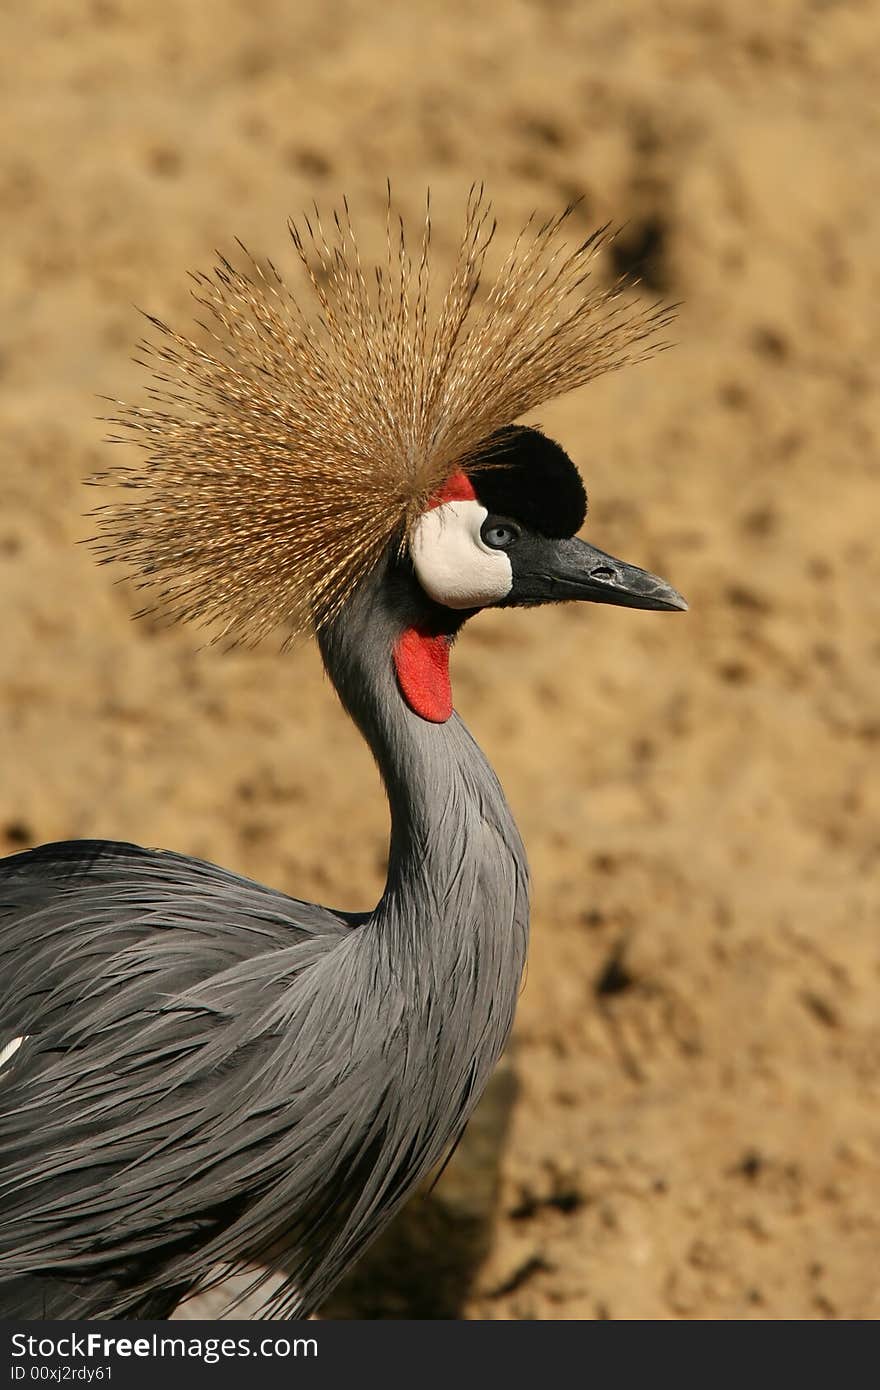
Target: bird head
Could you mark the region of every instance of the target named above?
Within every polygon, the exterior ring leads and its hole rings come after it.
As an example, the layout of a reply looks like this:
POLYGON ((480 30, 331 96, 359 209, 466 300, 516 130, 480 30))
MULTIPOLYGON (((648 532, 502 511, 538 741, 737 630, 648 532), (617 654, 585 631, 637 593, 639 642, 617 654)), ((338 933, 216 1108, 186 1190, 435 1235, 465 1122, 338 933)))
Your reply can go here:
POLYGON ((208 625, 214 638, 255 640, 280 627, 287 639, 334 624, 365 580, 380 571, 407 592, 407 614, 393 652, 400 689, 412 711, 437 722, 450 715, 448 645, 463 621, 479 608, 580 600, 654 609, 683 609, 685 600, 661 580, 599 551, 576 536, 586 516, 586 494, 577 469, 561 447, 536 430, 510 424, 561 393, 659 350, 671 310, 636 298, 619 283, 595 284, 592 265, 608 238, 607 228, 571 246, 566 238, 570 210, 542 224, 531 218, 491 277, 484 266, 497 227, 481 187, 468 198, 464 234, 444 292, 433 294, 430 205, 414 255, 388 197, 386 262, 365 273, 346 203, 326 234, 318 215, 289 226, 306 295, 292 291, 273 264, 248 257, 243 268, 222 257, 212 273, 193 275, 202 336, 188 337, 151 318, 159 338, 140 343, 141 359, 155 378, 141 402, 117 404, 115 441, 134 440, 147 452, 143 464, 106 470, 91 481, 121 486, 120 498, 96 509, 100 558, 120 561, 155 600, 146 611, 208 625))
POLYGON ((452 705, 447 662, 449 642, 466 619, 485 607, 531 606, 576 600, 655 610, 685 610, 688 606, 680 594, 659 577, 607 554, 576 536, 587 516, 587 494, 579 472, 561 446, 536 429, 513 426, 495 432, 468 471, 457 471, 440 489, 412 529, 401 568, 409 571, 416 597, 395 648, 394 658, 400 688, 412 710, 424 718, 439 722, 450 716, 452 705))

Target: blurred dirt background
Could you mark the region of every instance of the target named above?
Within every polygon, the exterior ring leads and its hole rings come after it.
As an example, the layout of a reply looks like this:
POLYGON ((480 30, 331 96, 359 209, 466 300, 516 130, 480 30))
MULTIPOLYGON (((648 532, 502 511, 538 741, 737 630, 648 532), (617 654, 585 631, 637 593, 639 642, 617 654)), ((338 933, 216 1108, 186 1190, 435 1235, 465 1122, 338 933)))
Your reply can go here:
POLYGON ((628 223, 607 268, 639 271, 647 292, 683 301, 675 351, 548 407, 539 420, 581 464, 593 499, 587 533, 598 545, 666 575, 692 602, 687 618, 600 608, 483 615, 464 636, 455 654, 456 703, 499 770, 529 849, 534 879, 533 948, 512 1051, 468 1145, 420 1209, 334 1305, 334 1315, 508 1318, 873 1318, 880 1315, 880 888, 880 562, 876 545, 880 262, 880 11, 871 1, 507 0, 358 4, 350 0, 61 0, 3 7, 0 516, 0 851, 63 837, 106 836, 177 848, 343 908, 370 905, 383 884, 387 814, 370 759, 327 688, 314 653, 200 651, 198 634, 130 622, 136 600, 75 543, 90 532, 81 478, 107 461, 93 393, 131 394, 139 374, 127 358, 142 329, 134 303, 181 323, 189 318, 187 268, 206 268, 235 235, 287 266, 286 216, 348 194, 366 242, 382 228, 385 175, 414 219, 431 184, 439 254, 454 245, 470 180, 488 180, 504 230, 579 197, 578 234, 610 219, 628 223))

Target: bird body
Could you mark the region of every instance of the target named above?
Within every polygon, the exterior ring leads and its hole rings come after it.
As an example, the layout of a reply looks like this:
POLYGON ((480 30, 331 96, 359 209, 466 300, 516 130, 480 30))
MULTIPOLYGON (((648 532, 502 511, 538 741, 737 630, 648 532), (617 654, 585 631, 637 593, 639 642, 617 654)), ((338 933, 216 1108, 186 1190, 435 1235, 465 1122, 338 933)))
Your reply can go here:
POLYGON ((377 754, 392 809, 390 886, 373 913, 355 916, 304 903, 197 860, 115 843, 72 842, 14 856, 0 864, 0 1013, 8 1035, 28 1035, 1 1075, 4 1161, 0 1215, 0 1310, 17 1317, 167 1316, 210 1266, 282 1257, 288 1283, 274 1305, 299 1316, 309 1312, 460 1133, 503 1048, 511 1023, 525 957, 528 915, 527 878, 522 847, 497 779, 457 715, 442 724, 423 721, 392 696, 388 620, 376 581, 360 592, 354 610, 321 639, 328 670, 377 754), (181 1234, 198 1236, 198 1258, 181 1234))
POLYGON ((125 407, 119 421, 152 451, 144 469, 117 469, 125 500, 99 515, 109 557, 121 556, 173 615, 221 623, 223 632, 278 624, 315 633, 332 684, 375 755, 389 801, 391 828, 387 887, 373 912, 350 914, 303 902, 196 859, 119 843, 80 840, 45 846, 0 862, 0 1315, 19 1318, 162 1317, 222 1269, 275 1266, 285 1278, 266 1308, 285 1315, 308 1315, 460 1136, 510 1034, 527 949, 528 883, 523 848, 496 776, 453 708, 448 654, 464 623, 482 609, 578 599, 661 610, 686 606, 668 584, 577 539, 587 500, 576 468, 558 444, 510 421, 533 404, 643 353, 664 313, 621 310, 609 292, 584 293, 591 241, 562 257, 557 219, 514 244, 474 329, 468 329, 490 234, 480 196, 472 200, 461 254, 432 335, 427 326, 427 232, 415 275, 403 249, 371 298, 344 218, 335 250, 316 234, 320 274, 310 265, 302 237, 293 236, 321 310, 309 323, 275 272, 241 275, 223 260, 214 277, 196 277, 197 297, 213 316, 213 345, 204 348, 164 328, 147 405, 125 407))

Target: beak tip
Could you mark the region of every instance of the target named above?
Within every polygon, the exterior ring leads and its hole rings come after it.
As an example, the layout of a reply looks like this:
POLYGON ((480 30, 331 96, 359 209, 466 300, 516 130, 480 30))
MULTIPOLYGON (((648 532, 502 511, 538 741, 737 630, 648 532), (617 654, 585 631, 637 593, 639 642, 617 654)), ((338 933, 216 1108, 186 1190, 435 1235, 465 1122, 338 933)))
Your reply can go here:
POLYGON ((649 601, 643 606, 659 609, 663 611, 675 611, 686 612, 690 609, 687 600, 675 589, 664 581, 655 579, 649 597, 649 601))
POLYGON ((651 592, 659 607, 666 611, 677 611, 686 612, 690 609, 688 602, 681 593, 665 581, 653 575, 647 576, 652 582, 651 592))

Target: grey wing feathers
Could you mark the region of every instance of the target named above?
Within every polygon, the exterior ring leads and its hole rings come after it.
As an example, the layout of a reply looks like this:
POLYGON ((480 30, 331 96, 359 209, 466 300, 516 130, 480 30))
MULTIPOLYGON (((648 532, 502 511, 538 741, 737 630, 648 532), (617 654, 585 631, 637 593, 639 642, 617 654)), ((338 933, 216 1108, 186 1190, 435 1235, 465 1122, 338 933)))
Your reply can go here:
MULTIPOLYGON (((115 958, 140 960, 138 945, 176 959, 177 969, 201 978, 219 968, 317 935, 343 933, 355 918, 291 898, 204 861, 124 843, 97 841, 73 841, 47 845, 0 861, 0 1043, 21 1031, 21 1025, 45 1024, 53 1001, 66 1008, 74 979, 86 978, 90 967, 104 971, 115 958)), ((176 986, 183 984, 183 973, 176 974, 176 986)))
MULTIPOLYGON (((281 1019, 284 989, 348 933, 358 919, 286 897, 207 863, 126 844, 66 841, 0 861, 0 1050, 8 1052, 0 1074, 0 1313, 10 1316, 89 1316, 113 1304, 108 1289, 132 1286, 154 1259, 159 1268, 198 1230, 210 1234, 235 1217, 247 1184, 223 1186, 223 1149, 209 1143, 213 1125, 220 1143, 221 1117, 232 1087, 241 1088, 258 1075, 281 1019), (206 1198, 185 1203, 189 1218, 181 1221, 180 1189, 188 1183, 205 1187, 206 1198)), ((128 1316, 148 1306, 136 1301, 125 1307, 128 1316)))

